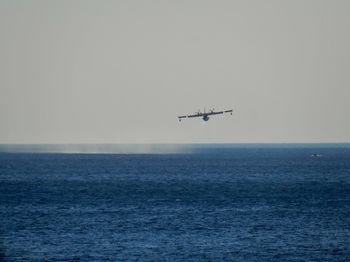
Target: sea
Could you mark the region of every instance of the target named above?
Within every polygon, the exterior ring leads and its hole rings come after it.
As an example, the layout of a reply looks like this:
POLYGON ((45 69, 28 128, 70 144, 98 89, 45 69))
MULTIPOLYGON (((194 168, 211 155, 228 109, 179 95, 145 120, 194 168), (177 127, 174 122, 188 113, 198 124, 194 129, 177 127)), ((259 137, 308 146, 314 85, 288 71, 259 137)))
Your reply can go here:
POLYGON ((0 146, 0 261, 260 261, 350 261, 350 144, 211 144, 207 145, 185 145, 161 151, 163 145, 133 152, 124 146, 123 152, 114 151, 98 152, 85 148, 83 152, 62 152, 51 150, 16 147, 0 146))

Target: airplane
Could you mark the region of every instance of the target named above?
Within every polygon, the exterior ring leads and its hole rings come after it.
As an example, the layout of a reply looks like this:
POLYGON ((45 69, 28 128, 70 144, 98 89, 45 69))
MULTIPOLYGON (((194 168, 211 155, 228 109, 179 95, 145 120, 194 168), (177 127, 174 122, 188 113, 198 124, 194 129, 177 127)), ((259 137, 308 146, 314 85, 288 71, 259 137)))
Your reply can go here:
POLYGON ((204 108, 204 112, 203 113, 199 111, 197 113, 190 115, 188 115, 178 116, 178 119, 181 123, 181 119, 186 118, 188 118, 201 117, 203 121, 207 121, 209 120, 209 116, 213 115, 217 115, 227 113, 231 113, 231 116, 233 111, 233 110, 218 111, 214 111, 214 109, 209 110, 209 112, 206 112, 204 108))

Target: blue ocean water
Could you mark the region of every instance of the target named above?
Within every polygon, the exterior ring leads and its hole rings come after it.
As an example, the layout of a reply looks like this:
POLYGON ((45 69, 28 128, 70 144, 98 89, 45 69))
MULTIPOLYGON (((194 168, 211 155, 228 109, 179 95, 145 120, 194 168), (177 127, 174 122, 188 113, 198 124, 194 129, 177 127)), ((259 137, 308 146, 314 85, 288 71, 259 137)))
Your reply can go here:
POLYGON ((217 145, 194 147, 191 153, 175 154, 70 154, 0 153, 0 260, 7 261, 350 261, 350 146, 243 146, 217 145))

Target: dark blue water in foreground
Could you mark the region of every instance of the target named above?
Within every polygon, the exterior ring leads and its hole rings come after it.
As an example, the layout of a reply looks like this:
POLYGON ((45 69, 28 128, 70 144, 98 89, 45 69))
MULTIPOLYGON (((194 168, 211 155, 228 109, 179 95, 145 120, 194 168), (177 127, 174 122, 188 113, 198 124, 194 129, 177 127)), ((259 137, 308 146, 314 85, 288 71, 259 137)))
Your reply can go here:
POLYGON ((231 147, 199 149, 191 154, 133 155, 81 154, 0 154, 0 260, 9 261, 255 261, 350 261, 350 147, 271 147, 264 147, 231 147), (313 152, 321 155, 317 157, 312 157, 313 152))

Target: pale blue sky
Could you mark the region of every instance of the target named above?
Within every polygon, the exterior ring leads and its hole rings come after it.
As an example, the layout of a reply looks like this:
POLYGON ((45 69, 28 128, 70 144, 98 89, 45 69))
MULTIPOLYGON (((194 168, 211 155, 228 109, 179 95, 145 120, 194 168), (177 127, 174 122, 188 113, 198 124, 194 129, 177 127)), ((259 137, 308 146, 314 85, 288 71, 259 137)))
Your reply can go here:
POLYGON ((0 0, 0 143, 211 143, 228 142, 232 143, 253 142, 350 142, 350 137, 350 29, 350 1, 292 0, 192 1, 28 1, 0 0), (194 112, 203 107, 219 109, 235 108, 233 116, 220 116, 207 122, 195 119, 178 122, 176 116, 194 112))

